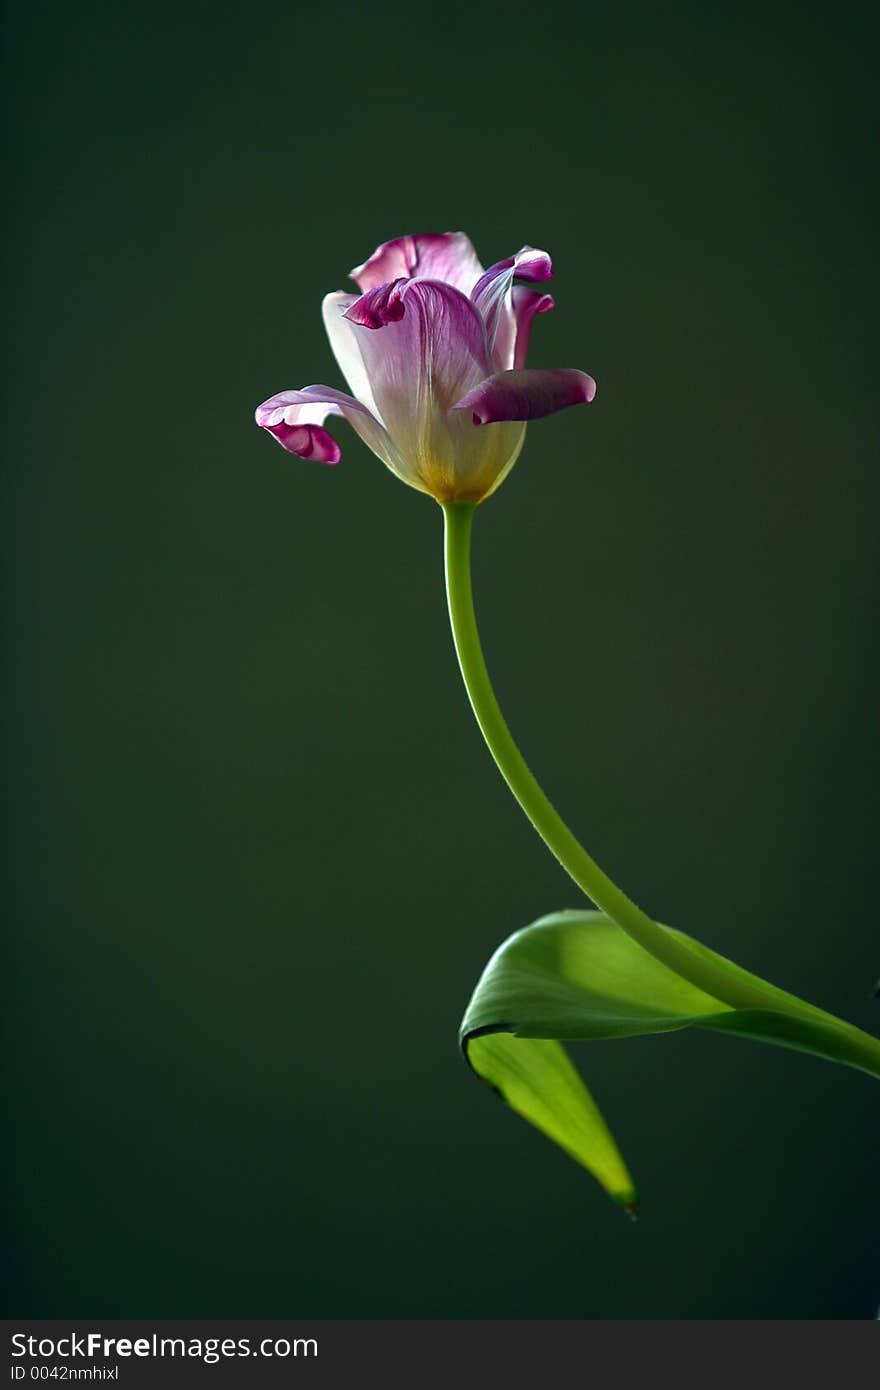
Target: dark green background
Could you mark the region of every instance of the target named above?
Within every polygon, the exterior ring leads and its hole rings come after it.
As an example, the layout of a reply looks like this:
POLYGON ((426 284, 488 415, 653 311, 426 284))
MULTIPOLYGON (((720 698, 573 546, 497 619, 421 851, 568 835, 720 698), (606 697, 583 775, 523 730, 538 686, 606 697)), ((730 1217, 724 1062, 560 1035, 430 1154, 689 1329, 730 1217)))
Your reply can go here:
POLYGON ((529 240, 554 254, 558 309, 535 326, 531 364, 589 369, 600 385, 595 405, 534 424, 512 477, 477 518, 476 585, 487 654, 512 725, 543 783, 604 866, 655 914, 864 1027, 880 1025, 876 916, 875 395, 874 47, 868 7, 412 6, 182 4, 12 4, 6 21, 6 76, 14 121, 11 402, 12 703, 10 772, 16 923, 11 1041, 12 1313, 63 1316, 872 1317, 879 1297, 876 1089, 865 1076, 736 1040, 691 1034, 592 1046, 579 1055, 643 1189, 643 1220, 632 1228, 582 1171, 493 1100, 464 1069, 455 1047, 458 1019, 484 959, 509 931, 579 897, 521 817, 483 750, 458 684, 442 603, 439 511, 386 473, 343 423, 340 469, 295 461, 252 426, 252 407, 276 389, 340 379, 322 332, 318 303, 377 242, 405 231, 465 228, 487 264, 529 240))

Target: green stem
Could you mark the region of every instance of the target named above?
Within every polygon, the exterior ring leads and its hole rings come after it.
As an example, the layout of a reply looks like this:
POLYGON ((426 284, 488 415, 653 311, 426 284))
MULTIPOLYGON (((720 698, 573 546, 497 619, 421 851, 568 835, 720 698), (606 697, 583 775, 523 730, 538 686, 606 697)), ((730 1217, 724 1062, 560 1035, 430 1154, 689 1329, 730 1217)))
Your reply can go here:
POLYGON ((779 1009, 786 998, 786 1011, 814 1021, 820 1018, 846 1033, 849 1051, 858 1052, 862 1066, 880 1075, 880 1042, 848 1024, 796 1000, 733 967, 729 973, 721 961, 705 958, 696 947, 664 928, 640 909, 601 869, 568 828, 535 779, 513 739, 495 697, 483 655, 473 605, 470 559, 471 530, 475 508, 472 503, 444 503, 446 588, 452 632, 462 676, 476 720, 502 776, 539 835, 579 888, 612 920, 658 960, 702 990, 736 1010, 779 1009))

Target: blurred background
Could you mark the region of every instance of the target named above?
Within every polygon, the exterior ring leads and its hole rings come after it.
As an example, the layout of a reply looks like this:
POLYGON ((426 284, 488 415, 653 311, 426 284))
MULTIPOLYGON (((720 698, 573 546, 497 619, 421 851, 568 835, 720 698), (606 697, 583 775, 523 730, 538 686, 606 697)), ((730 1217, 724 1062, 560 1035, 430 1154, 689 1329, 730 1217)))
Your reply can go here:
POLYGON ((584 1172, 494 1100, 467 1071, 456 1050, 457 1022, 486 957, 510 931, 579 897, 522 817, 485 754, 458 683, 441 592, 441 516, 432 501, 400 485, 339 421, 344 460, 337 470, 292 459, 252 425, 253 406, 277 389, 341 379, 323 335, 318 304, 378 242, 407 231, 466 229, 487 266, 528 241, 553 253, 557 310, 535 323, 530 364, 588 369, 600 383, 595 405, 535 424, 513 474, 476 520, 475 585, 487 656, 513 730, 547 790, 605 868, 653 914, 851 1021, 880 1030, 876 912, 875 408, 877 284, 872 10, 866 6, 451 5, 382 12, 357 6, 59 3, 8 6, 4 81, 13 119, 9 517, 11 897, 15 921, 10 1042, 12 1314, 33 1316, 871 1318, 878 1304, 878 1091, 868 1078, 796 1054, 698 1033, 594 1045, 575 1052, 642 1188, 643 1218, 633 1228, 584 1172))

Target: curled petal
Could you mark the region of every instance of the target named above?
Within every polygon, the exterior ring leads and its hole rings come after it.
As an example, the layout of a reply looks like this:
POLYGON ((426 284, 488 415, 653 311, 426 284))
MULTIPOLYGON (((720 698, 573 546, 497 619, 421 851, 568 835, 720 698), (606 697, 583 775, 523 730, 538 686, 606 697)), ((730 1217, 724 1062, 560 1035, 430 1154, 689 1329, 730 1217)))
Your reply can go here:
POLYGON ((444 411, 492 370, 482 324, 472 304, 462 293, 446 283, 424 280, 399 280, 366 293, 344 310, 343 316, 356 326, 357 340, 378 411, 393 438, 425 429, 433 410, 444 411))
POLYGON ((453 411, 470 411, 473 425, 480 426, 502 421, 526 421, 546 416, 573 405, 591 402, 595 395, 597 385, 589 375, 574 369, 550 370, 510 370, 501 372, 487 378, 455 403, 453 411))
POLYGON ((535 283, 549 280, 552 276, 552 262, 547 252, 526 245, 514 255, 495 264, 479 278, 470 298, 483 319, 490 348, 499 367, 509 368, 514 366, 516 331, 513 304, 514 279, 535 283))
POLYGON ((468 489, 483 487, 483 475, 490 466, 496 473, 520 442, 516 430, 500 431, 495 439, 480 439, 463 417, 448 417, 449 408, 491 374, 493 365, 486 343, 482 322, 470 300, 451 285, 433 280, 402 280, 367 292, 342 312, 355 335, 378 414, 404 463, 399 471, 411 485, 445 498, 455 496, 462 479, 468 489))
POLYGON ((345 317, 345 312, 360 296, 336 291, 325 296, 322 305, 322 316, 330 344, 338 365, 344 376, 353 397, 367 407, 381 423, 381 417, 373 398, 358 339, 359 335, 355 325, 345 317))
POLYGON ((551 294, 534 290, 526 286, 515 285, 512 290, 512 316, 515 326, 515 336, 511 364, 514 369, 522 369, 525 365, 530 337, 532 321, 535 315, 546 313, 555 307, 555 302, 551 294))
POLYGON ((470 301, 450 285, 428 279, 400 279, 391 285, 380 285, 351 303, 342 315, 356 326, 357 341, 378 410, 393 436, 392 418, 414 417, 429 399, 444 410, 492 370, 481 320, 470 301))
POLYGON ((328 432, 316 424, 309 424, 302 421, 294 425, 289 425, 285 419, 277 424, 264 427, 275 437, 285 450, 307 460, 335 464, 341 460, 341 450, 338 444, 328 432))
POLYGON ((331 414, 345 417, 370 449, 390 467, 396 465, 396 454, 384 428, 368 408, 352 396, 327 386, 315 385, 298 390, 279 392, 256 408, 255 417, 257 425, 271 433, 287 451, 305 459, 334 464, 341 460, 341 450, 333 437, 322 427, 324 419, 331 414))
POLYGON ((349 273, 363 293, 396 279, 422 278, 440 281, 453 285, 468 296, 484 270, 469 239, 462 231, 440 234, 404 236, 380 245, 367 261, 349 273))
POLYGON ((405 311, 401 290, 410 282, 405 278, 399 278, 393 281, 376 286, 352 301, 344 313, 345 318, 358 325, 375 330, 402 319, 405 311))
POLYGON ((556 305, 551 295, 524 285, 512 285, 506 296, 507 301, 498 316, 493 356, 496 365, 501 369, 521 368, 525 366, 532 320, 536 314, 547 312, 556 305))

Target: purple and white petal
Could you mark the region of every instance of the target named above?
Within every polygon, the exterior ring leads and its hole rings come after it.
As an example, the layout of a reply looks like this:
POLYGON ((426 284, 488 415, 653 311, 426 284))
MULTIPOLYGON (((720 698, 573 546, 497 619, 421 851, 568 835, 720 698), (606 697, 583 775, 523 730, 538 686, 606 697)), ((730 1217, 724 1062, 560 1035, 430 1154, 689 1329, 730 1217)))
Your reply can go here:
POLYGON ((400 455, 405 460, 414 486, 419 486, 442 473, 454 471, 456 442, 446 413, 452 405, 493 371, 481 320, 470 300, 449 284, 426 280, 401 280, 369 291, 343 312, 355 332, 377 411, 400 455))
POLYGON ((440 281, 453 285, 468 296, 483 273, 483 268, 468 237, 462 232, 405 236, 381 244, 367 261, 349 273, 363 293, 395 279, 423 278, 440 281))
POLYGON ((547 252, 526 245, 515 255, 498 262, 482 275, 475 285, 471 298, 484 321, 488 340, 496 365, 504 370, 515 366, 516 325, 513 304, 514 279, 538 284, 552 278, 552 262, 547 252))
POLYGON ((276 438, 285 450, 307 460, 335 464, 341 460, 341 449, 331 435, 316 422, 310 423, 301 418, 296 423, 290 424, 286 416, 276 423, 263 425, 265 429, 276 438))
POLYGON ((443 412, 491 370, 482 323, 470 300, 449 284, 425 280, 401 280, 365 293, 343 312, 353 325, 376 405, 392 436, 396 434, 394 423, 406 419, 408 431, 428 398, 443 412))
POLYGON ((405 310, 402 295, 403 288, 411 282, 403 277, 374 287, 352 300, 345 312, 345 317, 354 324, 374 330, 382 328, 403 318, 405 310))
POLYGON ((360 348, 358 335, 353 323, 345 317, 346 311, 360 296, 343 292, 335 292, 325 296, 322 305, 322 316, 333 354, 353 396, 369 408, 373 415, 381 421, 380 413, 376 407, 360 348))
POLYGON ((515 336, 511 364, 513 368, 519 370, 525 367, 533 318, 537 315, 547 312, 555 307, 553 296, 524 285, 514 285, 511 293, 512 315, 515 327, 515 336))
POLYGON ((322 426, 328 414, 342 416, 348 421, 371 450, 390 467, 395 468, 397 464, 396 452, 382 425, 365 405, 348 394, 326 386, 314 385, 298 390, 288 390, 275 394, 256 408, 255 417, 256 424, 271 433, 287 451, 305 459, 334 464, 341 460, 341 451, 336 441, 322 426))
POLYGON ((551 295, 524 285, 514 285, 508 292, 507 303, 498 317, 493 355, 496 364, 500 369, 523 368, 525 364, 533 317, 555 307, 555 301, 551 295))
POLYGON ((573 369, 537 370, 505 370, 487 378, 456 402, 452 408, 453 412, 469 412, 474 426, 482 426, 501 421, 527 421, 546 416, 571 406, 592 401, 596 392, 596 383, 586 373, 573 369))

